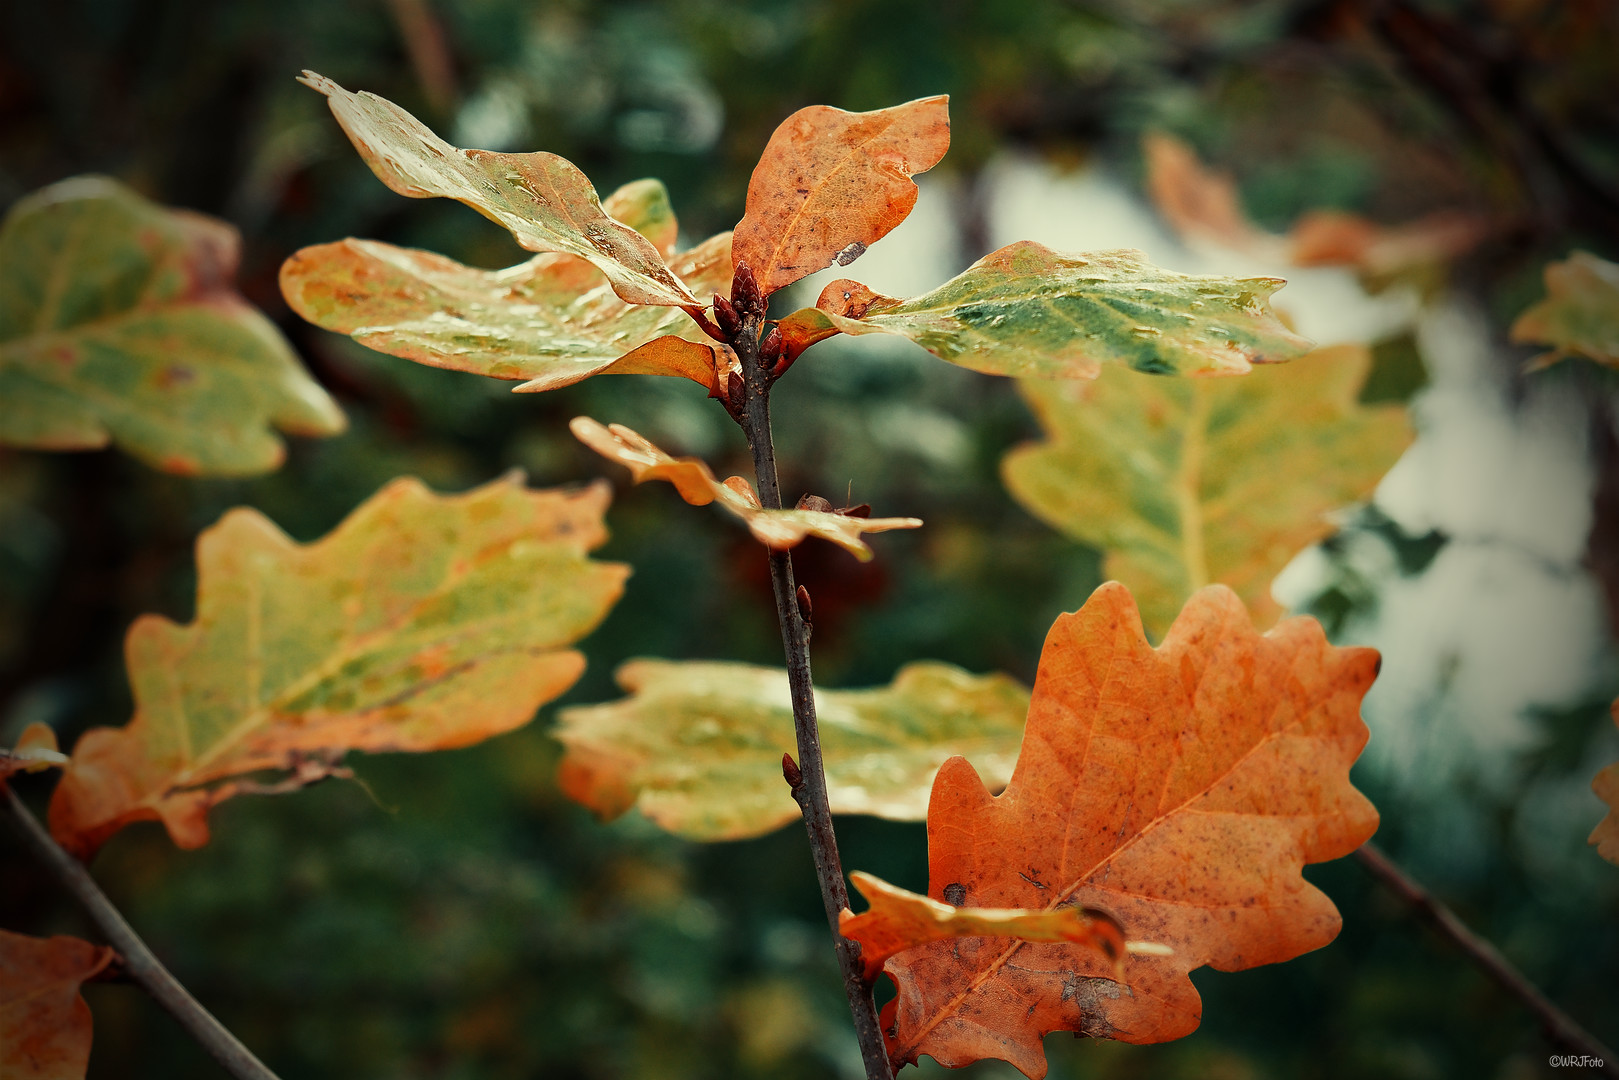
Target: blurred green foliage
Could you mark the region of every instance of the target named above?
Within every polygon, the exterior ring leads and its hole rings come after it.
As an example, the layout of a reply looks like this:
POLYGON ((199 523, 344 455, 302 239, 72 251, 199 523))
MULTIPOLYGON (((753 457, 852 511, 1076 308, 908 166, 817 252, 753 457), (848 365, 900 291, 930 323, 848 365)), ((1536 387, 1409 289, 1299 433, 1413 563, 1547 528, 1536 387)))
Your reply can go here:
MULTIPOLYGON (((1619 9, 1603 0, 1070 0, 779 0, 755 4, 480 0, 67 0, 0 5, 0 205, 67 175, 104 171, 161 201, 223 215, 244 230, 244 292, 277 319, 353 420, 341 438, 295 444, 283 470, 250 482, 163 476, 117 454, 0 454, 0 740, 43 718, 64 736, 128 718, 121 634, 141 611, 189 618, 194 534, 234 504, 256 505, 300 540, 319 536, 386 480, 405 472, 452 491, 521 465, 536 484, 580 483, 604 470, 565 430, 577 413, 631 425, 659 443, 745 472, 742 438, 698 388, 671 380, 610 377, 540 397, 512 397, 504 385, 378 356, 293 320, 277 296, 275 269, 297 246, 353 235, 430 248, 485 267, 522 257, 504 233, 458 205, 397 198, 375 181, 295 73, 309 67, 398 101, 464 145, 561 152, 605 190, 647 174, 667 181, 689 239, 735 222, 754 158, 779 119, 809 102, 861 109, 950 92, 965 264, 988 245, 972 177, 1002 147, 1033 149, 1061 162, 1098 157, 1139 178, 1138 135, 1168 129, 1236 173, 1249 212, 1274 229, 1305 209, 1334 205, 1395 222, 1444 206, 1480 211, 1507 225, 1455 275, 1503 323, 1535 296, 1540 264, 1574 246, 1619 255, 1619 9)), ((706 847, 674 841, 633 816, 605 828, 556 793, 548 711, 528 730, 467 751, 356 762, 366 786, 332 783, 287 799, 238 799, 220 809, 211 846, 182 854, 153 826, 128 830, 96 861, 95 872, 177 973, 285 1077, 791 1078, 851 1075, 858 1063, 801 833, 706 847)), ((816 601, 816 676, 836 687, 885 683, 903 661, 929 657, 1031 679, 1046 626, 1098 583, 1099 557, 1030 519, 999 486, 1000 456, 1036 430, 1010 383, 953 369, 919 353, 830 342, 782 383, 775 408, 785 487, 926 519, 926 530, 883 537, 873 564, 810 544, 796 562, 816 601)), ((1547 1050, 1529 1017, 1345 861, 1309 871, 1346 915, 1338 943, 1286 965, 1232 976, 1200 970, 1205 1025, 1184 1042, 1149 1049, 1051 1037, 1054 1077, 1528 1077, 1542 1074, 1547 1050)), ((1356 774, 1385 814, 1381 839, 1576 1016, 1612 1042, 1619 1034, 1619 887, 1594 854, 1580 881, 1549 887, 1526 859, 1521 794, 1540 774, 1577 774, 1606 721, 1596 706, 1545 717, 1546 743, 1466 832, 1484 846, 1466 866, 1422 859, 1446 841, 1404 829, 1399 796, 1356 774)), ((592 666, 566 703, 607 700, 615 664, 633 655, 780 662, 763 559, 731 522, 687 507, 667 488, 620 489, 604 556, 636 567, 624 601, 584 647, 592 666)), ((95 1079, 215 1075, 170 1019, 130 987, 92 986, 95 1079)), ((32 933, 87 932, 82 920, 11 844, 0 842, 0 926, 32 933)), ((840 820, 844 862, 913 889, 927 884, 923 827, 840 820)), ((1388 520, 1369 520, 1417 574, 1442 538, 1403 537, 1388 520)), ((1379 395, 1406 397, 1421 381, 1392 345, 1379 395)), ((1369 600, 1348 584, 1324 600, 1340 614, 1369 600)), ((1578 848, 1583 838, 1530 838, 1527 847, 1578 848)))

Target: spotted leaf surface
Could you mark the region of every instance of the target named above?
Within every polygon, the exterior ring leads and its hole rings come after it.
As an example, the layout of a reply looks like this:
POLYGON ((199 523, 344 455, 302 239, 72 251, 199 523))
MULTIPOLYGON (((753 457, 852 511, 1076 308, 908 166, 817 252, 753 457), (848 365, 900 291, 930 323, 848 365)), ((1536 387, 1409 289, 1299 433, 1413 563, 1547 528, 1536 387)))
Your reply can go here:
POLYGON ((1332 648, 1313 619, 1290 619, 1261 637, 1233 592, 1215 585, 1192 598, 1158 649, 1149 646, 1127 589, 1109 582, 1077 613, 1057 618, 1042 654, 1018 763, 1004 792, 995 796, 965 760, 952 758, 939 769, 928 811, 929 897, 954 906, 1054 910, 1073 905, 1108 912, 1128 937, 1166 946, 1170 955, 1125 955, 1122 972, 1094 947, 990 937, 940 941, 903 952, 886 962, 899 994, 883 1013, 893 1060, 912 1063, 925 1054, 952 1068, 985 1058, 1006 1059, 1034 1080, 1047 1072, 1041 1038, 1058 1029, 1142 1044, 1181 1038, 1199 1026, 1202 1002, 1187 973, 1205 964, 1227 972, 1283 961, 1331 942, 1341 921, 1331 901, 1301 876, 1303 865, 1347 855, 1374 833, 1378 814, 1347 777, 1368 736, 1358 708, 1378 669, 1374 650, 1332 648))
POLYGON ((1242 374, 1254 364, 1290 360, 1308 350, 1308 343, 1282 326, 1269 306, 1269 296, 1284 284, 1280 279, 1184 275, 1152 266, 1140 251, 1124 250, 1065 255, 1025 240, 995 251, 932 292, 907 300, 884 297, 851 280, 834 281, 824 289, 816 305, 845 334, 891 334, 907 338, 953 364, 992 374, 1045 378, 1094 378, 1106 362, 1156 374, 1242 374))

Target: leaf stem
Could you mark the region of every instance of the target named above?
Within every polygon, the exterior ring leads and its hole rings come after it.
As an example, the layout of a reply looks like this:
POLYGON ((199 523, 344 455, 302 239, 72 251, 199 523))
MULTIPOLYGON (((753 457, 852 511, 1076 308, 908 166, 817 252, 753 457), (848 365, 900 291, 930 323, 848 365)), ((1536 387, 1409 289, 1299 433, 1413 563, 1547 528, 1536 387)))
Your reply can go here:
POLYGON ((277 1080, 276 1076, 186 990, 154 955, 92 878, 83 864, 58 845, 11 788, 0 781, 7 813, 30 852, 78 902, 110 945, 123 957, 123 972, 180 1022, 187 1032, 237 1080, 277 1080))
MULTIPOLYGON (((868 1080, 891 1080, 893 1074, 877 1016, 871 985, 863 977, 859 945, 838 933, 838 913, 848 906, 848 895, 830 812, 814 701, 809 652, 810 627, 800 613, 790 554, 784 551, 770 551, 769 566, 793 703, 800 775, 791 787, 803 817, 868 1080)), ((732 343, 741 364, 745 397, 739 419, 752 451, 761 505, 770 510, 782 507, 773 446, 769 404, 771 376, 760 364, 762 313, 748 312, 732 343)))
POLYGON ((1469 929, 1449 907, 1413 879, 1374 844, 1367 842, 1356 851, 1356 857, 1370 872, 1414 909, 1440 934, 1458 946, 1499 985, 1522 1002, 1540 1021, 1549 1040, 1576 1054, 1601 1061, 1604 1075, 1619 1077, 1619 1062, 1614 1053, 1582 1027, 1533 984, 1490 942, 1469 929))

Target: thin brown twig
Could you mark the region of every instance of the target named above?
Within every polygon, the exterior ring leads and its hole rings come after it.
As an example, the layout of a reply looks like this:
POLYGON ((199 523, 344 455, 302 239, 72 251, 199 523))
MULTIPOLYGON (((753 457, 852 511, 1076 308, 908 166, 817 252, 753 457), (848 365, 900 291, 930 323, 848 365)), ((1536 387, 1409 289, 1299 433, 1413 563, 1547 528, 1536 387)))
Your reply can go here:
POLYGON ((1599 1067, 1606 1076, 1619 1077, 1619 1061, 1612 1052, 1551 1000, 1523 975, 1494 945, 1468 928, 1449 907, 1413 879, 1374 844, 1366 843, 1356 851, 1357 858, 1371 873, 1420 913, 1435 930, 1458 946, 1499 985, 1517 998, 1540 1020, 1549 1039, 1572 1053, 1601 1063, 1599 1067))
MULTIPOLYGON (((809 652, 810 628, 800 610, 789 553, 771 550, 768 560, 793 703, 798 754, 797 775, 789 773, 791 790, 802 811, 820 887, 868 1080, 891 1080, 893 1073, 880 1027, 871 986, 863 977, 859 944, 843 937, 838 928, 839 912, 848 907, 848 896, 830 812, 813 692, 809 652)), ((752 451, 761 505, 767 509, 782 509, 771 431, 769 396, 772 375, 760 364, 763 303, 756 309, 739 307, 743 322, 731 343, 740 360, 745 398, 738 417, 752 451)))
POLYGON ((237 1080, 278 1080, 273 1073, 183 987, 155 956, 95 882, 83 864, 58 845, 10 787, 0 781, 7 812, 27 848, 80 905, 106 940, 122 956, 122 972, 179 1021, 186 1031, 237 1080))

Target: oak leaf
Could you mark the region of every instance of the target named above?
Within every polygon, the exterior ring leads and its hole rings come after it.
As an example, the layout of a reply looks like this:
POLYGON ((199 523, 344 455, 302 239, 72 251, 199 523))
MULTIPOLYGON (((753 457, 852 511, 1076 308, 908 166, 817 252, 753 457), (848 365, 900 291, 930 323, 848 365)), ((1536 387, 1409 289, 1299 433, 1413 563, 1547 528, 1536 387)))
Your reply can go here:
POLYGON ((1256 364, 1290 360, 1308 350, 1308 342, 1284 327, 1269 306, 1269 296, 1284 284, 1281 279, 1186 275, 1153 267, 1138 250, 1121 250, 1065 255, 1026 240, 996 250, 932 292, 906 300, 881 296, 855 281, 838 280, 825 287, 816 306, 845 334, 887 333, 906 337, 950 363, 991 374, 1047 378, 1094 378, 1108 361, 1155 374, 1242 374, 1256 364))
MULTIPOLYGON (((654 374, 684 376, 714 392, 720 352, 682 309, 624 303, 594 266, 571 254, 545 253, 519 265, 494 272, 470 267, 440 255, 367 240, 350 239, 301 249, 282 266, 280 281, 287 302, 301 317, 326 329, 347 334, 369 348, 429 365, 521 382, 516 393, 557 389, 597 374, 654 374)), ((640 180, 612 194, 604 205, 608 211, 670 243, 675 221, 661 183, 640 180)), ((672 271, 699 294, 726 290, 732 277, 728 232, 672 259, 672 271)))
MULTIPOLYGON (((1619 865, 1619 761, 1601 770, 1592 782, 1592 791, 1609 807, 1609 811, 1589 835, 1588 843, 1596 846, 1599 855, 1611 862, 1619 865)), ((1611 710, 1615 723, 1619 725, 1619 700, 1616 700, 1611 710)))
POLYGON ((666 265, 655 243, 605 212, 592 184, 576 166, 558 155, 545 152, 511 154, 452 147, 401 107, 372 93, 352 93, 326 77, 307 70, 299 80, 326 96, 334 115, 366 163, 391 190, 413 198, 446 197, 456 199, 506 228, 526 251, 568 253, 596 265, 625 303, 698 308, 698 301, 666 265))
POLYGON ((841 546, 862 561, 871 560, 873 553, 861 538, 862 534, 921 527, 920 518, 871 518, 811 509, 765 509, 747 480, 736 475, 721 483, 700 458, 674 458, 631 429, 619 424, 604 426, 589 417, 576 417, 569 426, 579 440, 608 459, 629 468, 636 483, 655 478, 671 483, 686 502, 699 506, 715 502, 745 523, 755 538, 773 550, 788 550, 812 535, 841 546))
POLYGON ((113 442, 154 467, 185 474, 244 475, 271 471, 284 459, 284 445, 272 428, 300 435, 334 435, 346 426, 341 410, 304 369, 275 326, 236 292, 233 281, 239 260, 239 233, 229 224, 200 214, 162 208, 108 178, 84 177, 60 182, 17 201, 0 225, 0 443, 56 450, 95 449, 113 442))
POLYGON ((736 226, 733 256, 736 267, 749 266, 764 296, 833 264, 847 266, 907 217, 918 198, 912 176, 930 170, 946 153, 950 139, 947 96, 935 96, 865 113, 852 113, 827 106, 808 106, 787 117, 772 135, 749 181, 743 220, 736 226))
POLYGON ((1547 297, 1520 314, 1509 331, 1513 342, 1546 344, 1553 347, 1531 363, 1541 368, 1569 356, 1579 356, 1610 366, 1619 366, 1619 265, 1578 250, 1565 261, 1549 263, 1543 271, 1547 297))
POLYGON ((1198 1026, 1202 1005, 1187 973, 1204 964, 1227 972, 1282 961, 1331 942, 1342 922, 1330 900, 1302 877, 1303 865, 1349 854, 1376 831, 1377 811, 1349 782, 1349 769, 1368 738, 1358 707, 1379 666, 1373 649, 1331 647, 1314 619, 1291 618, 1261 637, 1233 592, 1214 585, 1190 600, 1159 649, 1150 647, 1127 589, 1109 582, 1077 612, 1059 617, 1046 638, 1017 767, 1004 793, 994 797, 966 761, 952 758, 938 770, 928 813, 929 897, 958 906, 1056 910, 1068 904, 1106 911, 1133 937, 1169 947, 1171 956, 1126 955, 1122 976, 1093 948, 1001 938, 964 938, 924 945, 887 960, 899 994, 882 1015, 895 1062, 914 1062, 924 1053, 952 1068, 988 1057, 1005 1059, 1035 1080, 1045 1075, 1042 1035, 1059 1029, 1142 1044, 1185 1036, 1198 1026))
POLYGON ((843 936, 861 943, 861 959, 867 981, 875 979, 890 956, 933 941, 965 937, 1011 937, 1021 941, 1064 942, 1096 949, 1122 975, 1122 963, 1128 945, 1118 922, 1105 913, 1067 905, 1053 909, 962 908, 893 886, 875 876, 855 870, 849 879, 866 899, 870 907, 859 915, 846 908, 839 915, 839 930, 843 936))
POLYGON ((8 1080, 81 1080, 85 1075, 92 1043, 92 1016, 79 990, 83 983, 101 973, 115 958, 114 950, 62 935, 42 939, 0 930, 0 1076, 8 1080))
POLYGON ((1333 532, 1327 512, 1368 496, 1413 438, 1402 406, 1361 406, 1356 398, 1370 368, 1370 353, 1362 346, 1336 346, 1235 380, 1169 380, 1120 371, 1094 383, 1024 381, 1019 385, 1049 440, 1016 448, 1002 462, 1002 475, 1012 495, 1034 514, 1068 535, 1105 551, 1104 573, 1132 587, 1149 630, 1161 635, 1188 596, 1205 584, 1220 582, 1233 587, 1264 624, 1281 612, 1268 592, 1272 580, 1296 553, 1333 532))
POLYGON ((1235 182, 1229 174, 1209 168, 1186 142, 1163 133, 1148 133, 1142 141, 1148 194, 1159 212, 1178 234, 1190 240, 1207 240, 1226 248, 1248 250, 1275 244, 1273 238, 1258 228, 1243 209, 1235 182))
MULTIPOLYGON (((560 774, 563 791, 604 818, 616 817, 634 806, 663 829, 698 841, 729 840, 762 835, 801 817, 782 777, 782 754, 796 751, 792 702, 785 670, 737 663, 640 659, 621 665, 615 679, 630 696, 616 702, 563 709, 554 735, 566 747, 560 774)), ((1016 753, 1028 701, 1028 691, 1005 674, 973 675, 946 663, 918 662, 902 667, 889 686, 857 690, 814 690, 831 810, 914 822, 925 819, 928 788, 940 763, 954 755, 970 756, 991 784, 1004 783, 1016 753)))
POLYGON ((0 785, 12 774, 20 772, 37 772, 48 768, 66 765, 68 758, 59 752, 56 736, 52 728, 40 722, 35 722, 28 725, 20 735, 14 748, 7 750, 0 748, 0 785))
POLYGON ((268 769, 288 773, 278 791, 332 774, 345 751, 427 751, 468 745, 526 724, 539 705, 566 691, 584 670, 584 657, 566 646, 593 630, 620 595, 628 568, 586 558, 607 536, 601 519, 610 496, 605 483, 578 492, 527 490, 515 474, 462 494, 438 497, 412 478, 392 481, 320 541, 298 545, 253 509, 235 508, 199 537, 196 618, 185 626, 150 614, 133 623, 125 643, 136 714, 124 729, 94 728, 80 739, 50 807, 51 832, 66 847, 82 857, 131 821, 159 819, 182 848, 207 842, 207 810, 235 793, 267 789, 243 776, 268 769))

